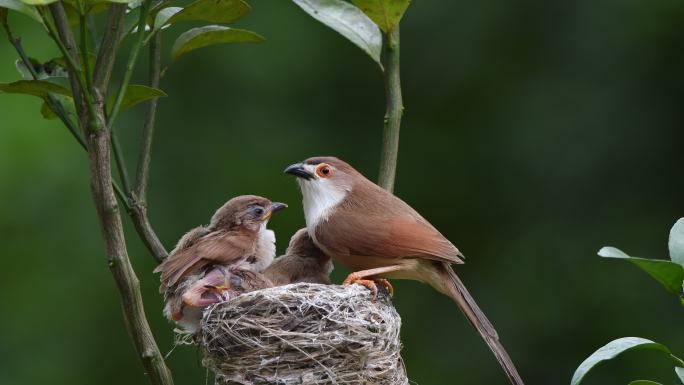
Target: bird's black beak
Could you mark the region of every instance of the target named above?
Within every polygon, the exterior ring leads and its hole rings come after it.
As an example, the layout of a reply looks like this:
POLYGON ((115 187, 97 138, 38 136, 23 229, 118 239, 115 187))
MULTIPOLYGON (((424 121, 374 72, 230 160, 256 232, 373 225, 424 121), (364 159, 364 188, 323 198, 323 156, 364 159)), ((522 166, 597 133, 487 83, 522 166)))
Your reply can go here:
POLYGON ((284 171, 287 174, 289 174, 308 180, 313 178, 313 174, 311 173, 305 169, 303 164, 301 163, 296 163, 287 167, 284 171))

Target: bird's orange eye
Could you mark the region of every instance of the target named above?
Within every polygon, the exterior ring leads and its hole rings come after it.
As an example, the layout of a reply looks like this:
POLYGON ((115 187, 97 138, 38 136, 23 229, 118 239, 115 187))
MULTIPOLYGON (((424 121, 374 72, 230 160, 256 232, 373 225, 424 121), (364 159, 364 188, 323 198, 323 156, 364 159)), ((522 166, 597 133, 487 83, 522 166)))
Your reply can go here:
POLYGON ((324 178, 330 177, 333 173, 333 171, 331 167, 327 164, 323 163, 324 164, 320 164, 316 169, 316 172, 319 177, 324 178))

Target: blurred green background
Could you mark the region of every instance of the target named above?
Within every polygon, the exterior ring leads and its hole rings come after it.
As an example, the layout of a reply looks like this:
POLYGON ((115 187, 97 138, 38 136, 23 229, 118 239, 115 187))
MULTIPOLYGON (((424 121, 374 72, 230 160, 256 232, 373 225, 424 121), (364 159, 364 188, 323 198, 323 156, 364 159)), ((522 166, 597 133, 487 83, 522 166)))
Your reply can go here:
MULTIPOLYGON (((496 327, 527 384, 566 384, 579 363, 598 347, 619 336, 640 336, 664 343, 684 355, 684 313, 675 300, 645 274, 624 263, 604 260, 595 255, 600 246, 612 245, 638 256, 667 258, 667 231, 684 212, 684 107, 684 3, 678 0, 466 1, 413 1, 402 24, 402 70, 405 105, 396 193, 423 214, 468 256, 467 264, 456 268, 496 327)), ((384 101, 382 79, 377 66, 352 44, 308 16, 289 1, 253 0, 253 13, 237 25, 259 32, 269 40, 261 45, 216 46, 192 53, 171 66, 161 86, 170 96, 160 101, 149 196, 151 221, 169 249, 187 229, 207 222, 214 210, 233 195, 253 193, 291 204, 271 222, 283 251, 292 232, 304 225, 299 192, 293 180, 281 173, 286 165, 313 155, 338 155, 375 180, 377 172, 384 101)), ((0 384, 142 384, 147 383, 123 325, 117 291, 104 260, 103 245, 89 193, 86 157, 62 125, 40 118, 38 98, 0 94, 0 234, 2 242, 0 284, 0 384)), ((487 348, 449 299, 416 282, 399 282, 395 302, 403 318, 404 357, 410 378, 418 384, 505 384, 505 378, 487 348)), ((129 253, 141 280, 148 316, 163 353, 172 348, 172 326, 163 319, 154 263, 127 222, 129 253)), ((637 377, 674 383, 670 362, 656 353, 632 353, 591 373, 586 384, 624 384, 637 377)), ((11 13, 11 22, 30 55, 45 61, 58 53, 31 19, 11 13)), ((178 347, 168 358, 177 384, 204 384, 206 374, 193 347, 178 347)), ((132 168, 144 114, 141 107, 123 115, 117 124, 132 168)), ((0 46, 0 82, 16 81, 15 53, 4 38, 0 46)), ((188 24, 165 30, 166 47, 188 24)), ((144 83, 146 65, 143 57, 133 82, 144 83)), ((339 281, 346 272, 338 267, 334 275, 339 281)))

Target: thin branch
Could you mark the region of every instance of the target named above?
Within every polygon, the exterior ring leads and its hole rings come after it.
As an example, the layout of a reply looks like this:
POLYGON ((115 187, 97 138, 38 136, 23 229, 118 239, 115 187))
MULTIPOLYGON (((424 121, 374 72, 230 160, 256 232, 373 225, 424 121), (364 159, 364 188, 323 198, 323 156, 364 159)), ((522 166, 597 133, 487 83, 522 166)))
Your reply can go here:
MULTIPOLYGON (((47 94, 46 102, 48 106, 59 118, 71 133, 81 146, 85 149, 86 145, 82 136, 66 113, 63 104, 51 93, 47 94)), ((15 49, 24 65, 29 71, 34 80, 38 80, 39 76, 25 51, 21 43, 21 39, 14 34, 7 23, 2 23, 7 35, 8 39, 15 49)))
POLYGON ((97 28, 94 17, 91 13, 88 13, 86 17, 87 18, 88 28, 90 32, 90 37, 94 47, 95 52, 99 51, 99 46, 100 42, 98 37, 97 28))
MULTIPOLYGON (((136 179, 135 192, 139 199, 144 202, 146 201, 146 194, 149 176, 149 171, 151 156, 151 149, 153 140, 156 118, 156 112, 158 101, 157 97, 148 102, 148 111, 142 134, 141 149, 139 156, 137 170, 136 179)), ((159 88, 160 84, 161 58, 161 34, 156 34, 151 42, 149 49, 149 86, 153 88, 159 88)))
MULTIPOLYGON (((156 119, 157 99, 149 100, 147 117, 144 125, 143 130, 136 175, 136 183, 132 194, 132 207, 131 214, 136 230, 155 259, 160 262, 168 256, 168 252, 163 245, 152 228, 147 215, 147 207, 146 194, 149 177, 149 170, 151 158, 151 150, 153 139, 156 119)), ((161 59, 161 34, 157 34, 153 38, 149 47, 149 86, 155 88, 159 88, 160 81, 161 59)))
POLYGON ((124 190, 128 195, 132 192, 124 157, 119 140, 115 132, 110 132, 111 138, 111 142, 116 164, 119 174, 122 185, 123 183, 124 190))
MULTIPOLYGON (((132 267, 127 253, 122 223, 115 194, 121 194, 120 190, 114 186, 111 171, 110 135, 105 119, 103 99, 108 82, 99 80, 100 88, 94 90, 96 100, 88 99, 89 110, 78 109, 79 117, 86 134, 90 168, 91 193, 96 207, 100 226, 105 243, 107 261, 118 288, 120 294, 125 322, 145 371, 153 385, 173 385, 173 380, 156 343, 145 315, 139 281, 132 267)), ((53 10, 51 5, 52 13, 59 31, 59 38, 52 32, 53 37, 58 41, 58 45, 69 47, 73 41, 73 36, 66 21, 63 7, 58 1, 59 7, 53 10), (63 38, 67 43, 59 41, 63 38)), ((70 79, 79 75, 75 66, 71 65, 69 69, 70 79)), ((83 87, 83 82, 74 86, 74 91, 78 91, 78 86, 83 87)), ((112 32, 117 38, 121 32, 118 30, 112 32)), ((65 49, 66 56, 71 55, 70 49, 65 49)), ((105 79, 109 78, 109 74, 101 72, 105 79)), ((115 52, 109 57, 115 61, 115 52)))
POLYGON ((95 115, 94 108, 93 98, 89 88, 87 86, 81 66, 77 63, 75 58, 78 58, 78 52, 73 34, 70 28, 66 12, 61 2, 54 2, 48 6, 52 15, 55 25, 53 26, 49 21, 42 8, 38 7, 39 12, 49 34, 58 46, 64 57, 67 64, 67 68, 71 74, 70 79, 73 97, 79 110, 85 108, 88 113, 88 117, 81 117, 85 121, 80 122, 83 129, 86 125, 85 120, 87 120, 89 125, 97 129, 102 128, 101 124, 95 115))
POLYGON ((381 156, 381 161, 379 175, 379 185, 389 191, 393 191, 395 178, 399 143, 399 139, 400 125, 404 107, 403 106, 400 77, 400 39, 399 26, 384 35, 383 60, 386 97, 386 113, 384 119, 383 142, 381 156))
MULTIPOLYGON (((125 243, 122 223, 114 191, 112 187, 110 148, 110 136, 107 128, 99 130, 90 130, 88 137, 92 195, 97 209, 100 225, 106 246, 108 264, 117 284, 121 298, 125 322, 146 372, 153 385, 173 385, 173 380, 156 343, 145 315, 139 281, 133 269, 128 256, 125 243)), ((104 110, 99 110, 99 117, 104 121, 104 110)))
POLYGON ((118 3, 112 4, 108 14, 103 35, 94 70, 93 83, 96 94, 96 98, 100 97, 103 101, 107 91, 107 86, 109 83, 115 59, 116 50, 120 37, 123 33, 124 19, 125 17, 126 5, 118 3))
POLYGON ((118 115, 122 103, 136 63, 138 55, 143 44, 145 33, 145 28, 147 24, 147 19, 151 4, 151 0, 144 0, 141 7, 139 20, 137 30, 137 39, 132 48, 126 67, 122 81, 120 86, 113 106, 108 119, 109 126, 113 131, 114 122, 118 115))

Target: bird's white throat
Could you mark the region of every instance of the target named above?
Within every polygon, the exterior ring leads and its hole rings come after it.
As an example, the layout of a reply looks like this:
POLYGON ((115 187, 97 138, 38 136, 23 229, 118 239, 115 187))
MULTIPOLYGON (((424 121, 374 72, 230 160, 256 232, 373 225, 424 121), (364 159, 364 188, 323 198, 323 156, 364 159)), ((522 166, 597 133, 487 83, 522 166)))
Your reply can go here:
POLYGON ((252 269, 255 271, 261 271, 270 265, 273 261, 275 256, 276 248, 275 244, 276 240, 274 232, 271 230, 266 228, 266 223, 263 223, 258 235, 257 244, 255 253, 256 258, 256 262, 252 269))
POLYGON ((326 180, 313 180, 311 181, 299 179, 299 184, 302 192, 303 200, 303 208, 308 229, 314 229, 319 222, 327 220, 332 209, 343 201, 348 191, 326 180))

